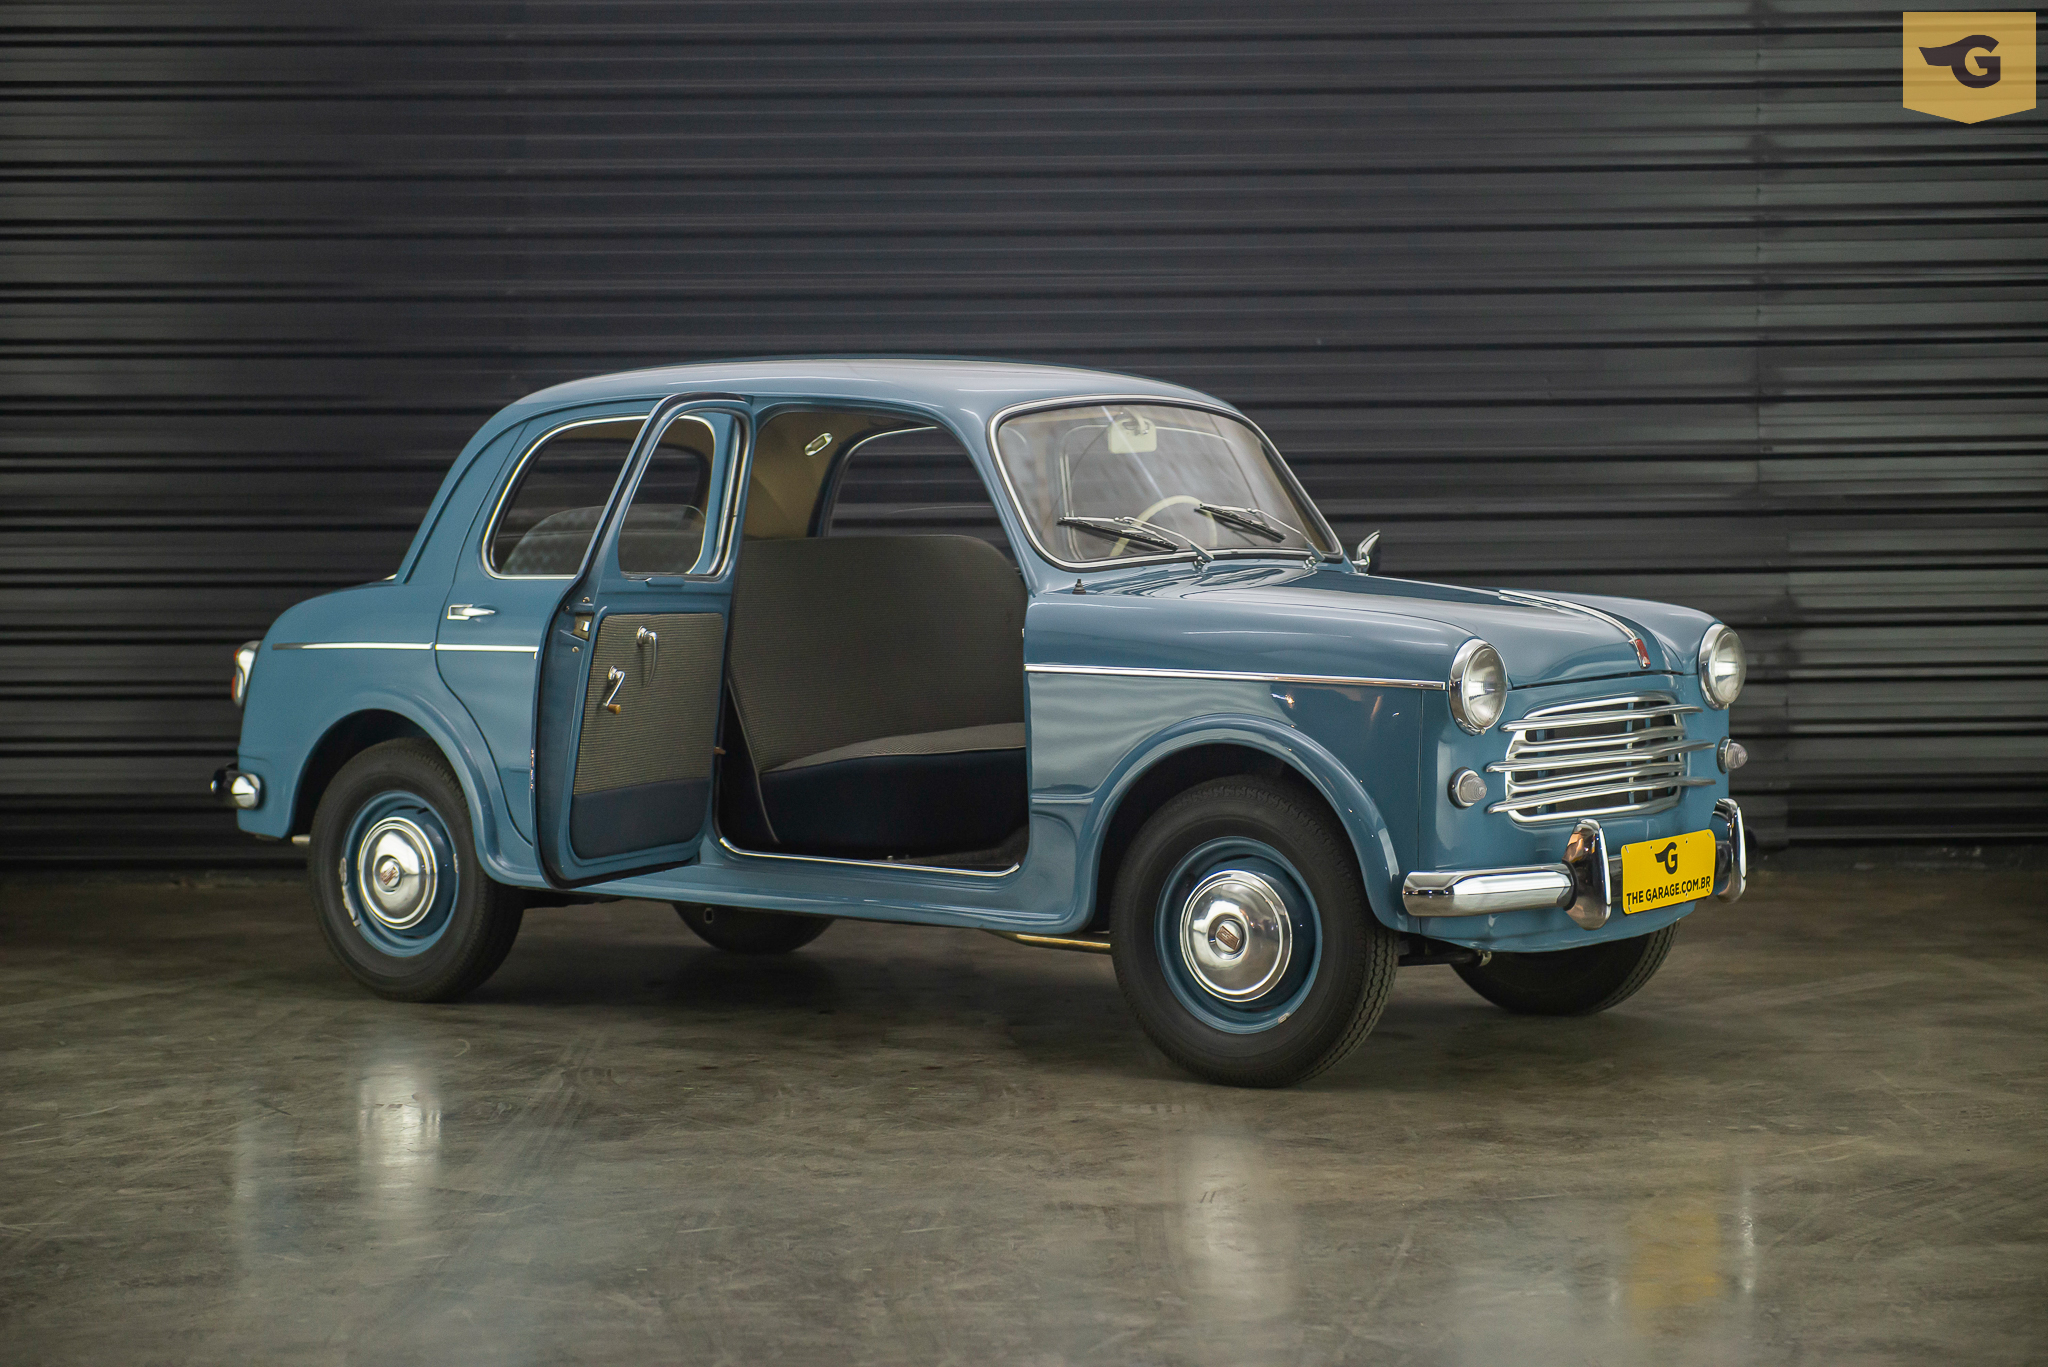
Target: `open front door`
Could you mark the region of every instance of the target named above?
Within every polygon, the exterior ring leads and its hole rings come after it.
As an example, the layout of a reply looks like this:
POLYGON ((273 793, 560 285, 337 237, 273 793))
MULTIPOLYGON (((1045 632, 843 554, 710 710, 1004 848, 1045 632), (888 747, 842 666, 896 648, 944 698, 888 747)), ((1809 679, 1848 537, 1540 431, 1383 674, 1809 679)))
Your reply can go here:
POLYGON ((535 773, 536 816, 543 869, 554 886, 572 886, 693 862, 709 819, 722 692, 738 505, 749 433, 744 407, 733 396, 677 396, 658 405, 648 419, 579 574, 551 618, 543 650, 537 699, 535 773))

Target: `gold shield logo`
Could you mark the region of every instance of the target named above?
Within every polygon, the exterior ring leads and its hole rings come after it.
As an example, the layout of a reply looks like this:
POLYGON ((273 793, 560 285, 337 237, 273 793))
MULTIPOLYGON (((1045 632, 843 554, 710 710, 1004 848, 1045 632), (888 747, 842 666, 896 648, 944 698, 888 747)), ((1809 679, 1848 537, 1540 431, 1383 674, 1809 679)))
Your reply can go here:
POLYGON ((2032 12, 1935 11, 1903 13, 1903 107, 1960 122, 1974 123, 2035 108, 2036 100, 2036 14, 2032 12))

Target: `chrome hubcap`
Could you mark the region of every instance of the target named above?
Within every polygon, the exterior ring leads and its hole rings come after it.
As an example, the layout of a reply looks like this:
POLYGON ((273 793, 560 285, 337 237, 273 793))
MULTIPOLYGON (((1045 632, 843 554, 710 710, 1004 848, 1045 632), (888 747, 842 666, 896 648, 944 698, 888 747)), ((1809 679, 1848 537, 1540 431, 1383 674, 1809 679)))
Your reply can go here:
POLYGON ((1229 1001, 1247 1000, 1259 996, 1285 975, 1293 954, 1294 930, 1284 899, 1270 881, 1255 872, 1229 869, 1210 875, 1194 888, 1181 907, 1179 944, 1186 969, 1205 990, 1229 1001))
POLYGON ((439 878, 433 847, 424 829, 406 817, 391 816, 377 822, 366 834, 360 845, 355 879, 364 909, 381 924, 393 930, 406 930, 418 924, 433 906, 439 878))

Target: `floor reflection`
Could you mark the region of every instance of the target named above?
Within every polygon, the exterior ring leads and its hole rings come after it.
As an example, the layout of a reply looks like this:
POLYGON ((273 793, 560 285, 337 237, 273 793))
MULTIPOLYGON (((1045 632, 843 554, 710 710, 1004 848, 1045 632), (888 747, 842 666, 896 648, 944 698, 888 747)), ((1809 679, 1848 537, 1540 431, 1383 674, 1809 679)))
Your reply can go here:
POLYGON ((1290 1321, 1295 1302, 1295 1275, 1300 1255, 1295 1213, 1273 1179, 1274 1158, 1257 1138, 1239 1127, 1181 1134, 1173 1153, 1178 1242, 1187 1312, 1201 1338, 1224 1358, 1241 1362, 1267 1359, 1275 1348, 1269 1326, 1290 1321))

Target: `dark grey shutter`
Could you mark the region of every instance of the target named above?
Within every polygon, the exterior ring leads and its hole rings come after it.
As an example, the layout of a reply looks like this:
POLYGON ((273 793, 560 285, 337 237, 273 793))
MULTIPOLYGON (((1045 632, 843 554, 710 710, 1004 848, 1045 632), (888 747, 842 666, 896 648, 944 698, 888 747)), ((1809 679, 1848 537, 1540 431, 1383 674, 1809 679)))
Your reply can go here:
POLYGON ((1842 4, 1741 12, 1717 5, 862 4, 677 6, 422 3, 314 8, 235 3, 19 5, 1 22, 9 124, 0 445, 0 811, 6 860, 272 859, 197 795, 235 740, 228 652, 295 599, 390 572, 452 455, 491 408, 544 383, 593 372, 718 355, 846 351, 999 355, 1124 369, 1181 380, 1239 403, 1269 430, 1348 538, 1379 526, 1388 573, 1673 598, 1720 613, 1745 633, 1756 668, 1735 724, 1757 758, 1737 786, 1766 837, 1959 838, 2048 833, 2048 314, 2040 111, 1966 128, 1900 108, 1898 14, 1842 4))

